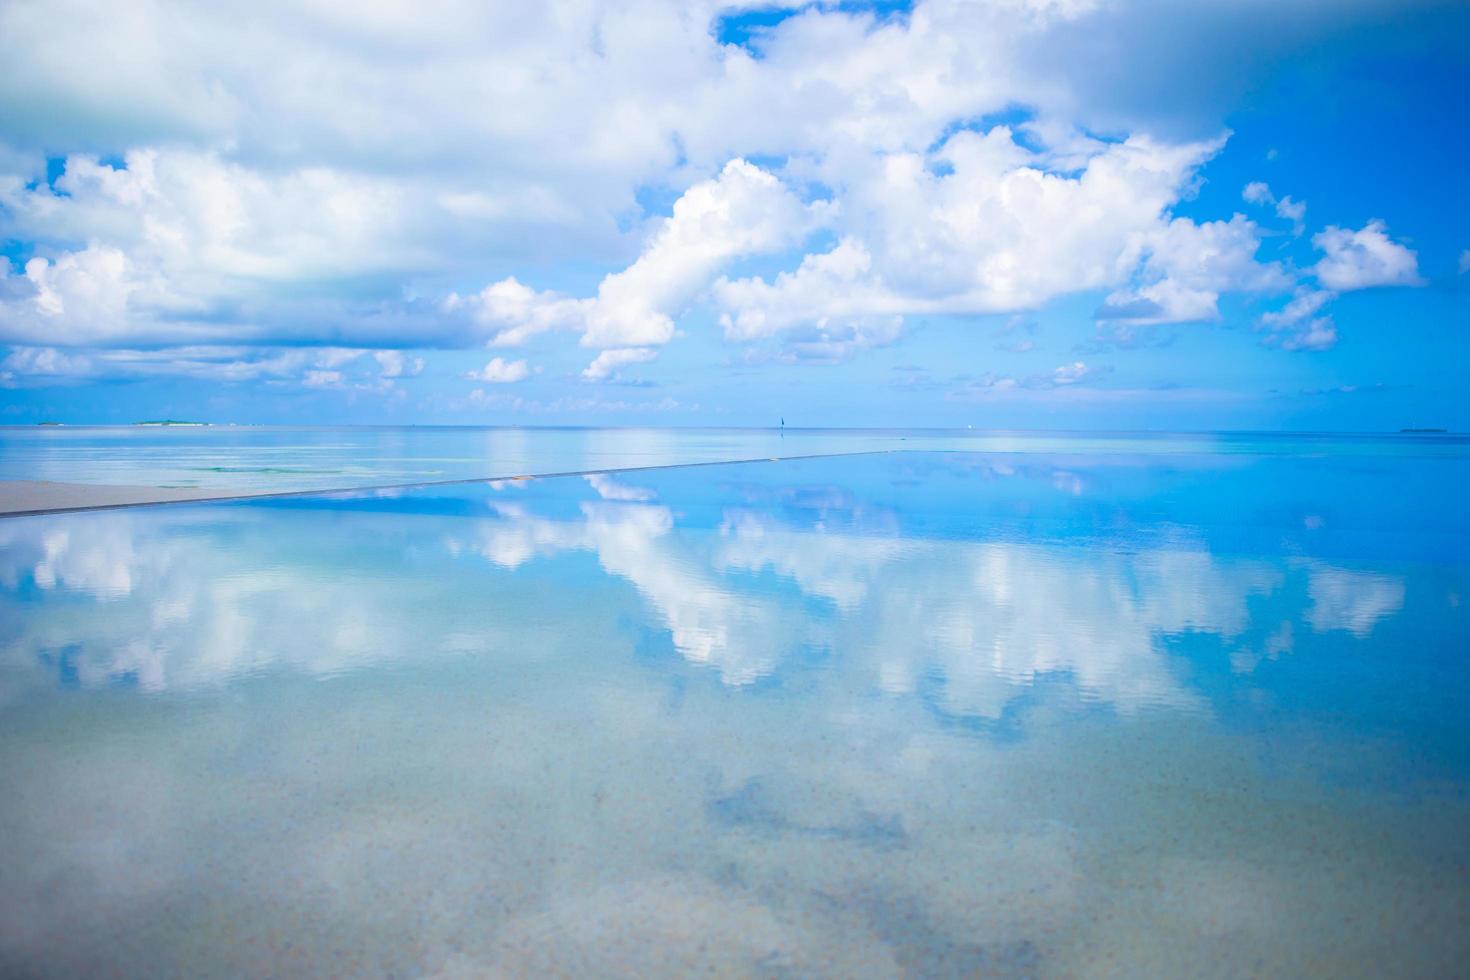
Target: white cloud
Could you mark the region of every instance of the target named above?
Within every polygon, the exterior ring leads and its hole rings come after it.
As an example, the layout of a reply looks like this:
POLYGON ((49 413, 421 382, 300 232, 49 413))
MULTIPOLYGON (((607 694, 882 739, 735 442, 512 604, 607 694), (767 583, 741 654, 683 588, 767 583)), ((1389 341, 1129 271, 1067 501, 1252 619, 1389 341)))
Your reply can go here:
POLYGON ((84 344, 106 341, 129 332, 129 301, 135 294, 147 291, 147 285, 137 278, 124 251, 106 246, 93 245, 77 252, 64 253, 53 260, 35 256, 26 263, 23 280, 9 279, 5 298, 0 299, 0 341, 84 344))
POLYGON ((1389 238, 1385 222, 1374 219, 1357 231, 1332 226, 1312 237, 1312 243, 1326 255, 1312 268, 1319 282, 1328 289, 1342 292, 1380 286, 1402 285, 1415 286, 1424 284, 1418 273, 1416 253, 1389 238))
MULTIPOLYGON (((1146 58, 1100 71, 1098 38, 1135 38, 1142 12, 1109 3, 923 0, 899 18, 817 3, 763 32, 753 50, 716 41, 720 4, 643 1, 631 4, 560 0, 525 8, 453 2, 429 23, 409 4, 387 0, 347 16, 326 6, 265 5, 243 14, 198 2, 156 7, 69 0, 45 18, 23 4, 0 8, 0 236, 35 244, 36 266, 0 277, 0 341, 38 347, 185 344, 346 344, 367 347, 514 345, 561 330, 593 349, 654 348, 676 336, 681 315, 710 297, 732 342, 777 344, 787 356, 831 359, 896 339, 907 315, 1020 311, 1079 290, 1111 290, 1110 308, 1144 322, 1214 319, 1222 292, 1264 289, 1274 267, 1253 265, 1255 227, 1242 219, 1181 223, 1170 211, 1191 192, 1219 142, 1219 114, 1179 108, 1190 87, 1126 84, 1163 70, 1146 58), (562 267, 612 269, 591 297, 532 287, 562 267), (971 121, 1016 105, 1034 106, 1034 116, 1012 129, 971 132, 971 121), (55 186, 35 179, 55 152, 72 152, 55 186), (806 256, 792 252, 814 230, 829 244, 806 256), (753 256, 776 256, 757 274, 731 266, 753 256), (1200 241, 1190 260, 1173 251, 1190 234, 1200 241), (677 197, 669 215, 639 202, 677 197), (1109 143, 1091 132, 1133 133, 1109 143)), ((1224 64, 1225 38, 1250 38, 1246 13, 1210 4, 1210 12, 1151 9, 1150 16, 1180 26, 1197 63, 1224 64)), ((1277 212, 1299 225, 1301 204, 1282 198, 1277 212)), ((1313 12, 1291 30, 1321 28, 1327 16, 1313 12)), ((1192 72, 1183 42, 1167 55, 1192 72)), ((1317 274, 1335 275, 1330 253, 1317 274)))
POLYGON ((479 370, 470 372, 465 376, 471 380, 487 383, 502 384, 519 382, 527 378, 531 373, 527 362, 523 360, 507 361, 499 357, 494 357, 479 370))
POLYGON ((1271 204, 1275 199, 1268 185, 1263 182, 1251 182, 1246 185, 1242 193, 1242 197, 1246 202, 1254 204, 1271 204))
POLYGON ((1324 317, 1306 322, 1301 329, 1288 333, 1277 335, 1277 342, 1282 349, 1288 350, 1323 351, 1335 346, 1338 338, 1335 325, 1331 319, 1324 317))
POLYGON ((1083 380, 1093 373, 1083 361, 1077 361, 1070 364, 1062 365, 1056 368, 1053 373, 1053 382, 1058 385, 1065 385, 1074 384, 1083 380))
POLYGON ((1305 202, 1294 201, 1290 195, 1277 199, 1265 182, 1250 182, 1244 189, 1242 196, 1246 202, 1259 205, 1273 205, 1277 216, 1292 222, 1294 234, 1299 235, 1305 230, 1304 222, 1306 210, 1305 202))
POLYGON ((535 335, 552 330, 577 330, 585 323, 588 301, 562 297, 551 291, 536 291, 510 277, 491 284, 476 294, 466 297, 451 292, 441 306, 448 313, 466 311, 489 335, 488 345, 495 347, 518 347, 535 335))
POLYGON ((99 380, 139 380, 155 378, 186 378, 221 383, 257 382, 269 385, 303 385, 309 387, 341 387, 383 393, 393 390, 396 379, 418 373, 424 360, 394 351, 325 347, 303 348, 271 348, 242 346, 192 345, 157 349, 90 349, 83 352, 49 347, 15 347, 0 362, 0 386, 17 387, 41 384, 71 384, 99 380), (389 374, 384 362, 391 366, 396 360, 402 363, 401 373, 389 374), (378 371, 365 370, 376 363, 378 371))
MULTIPOLYGON (((1387 285, 1422 285, 1415 253, 1389 238, 1384 223, 1375 219, 1358 232, 1332 226, 1314 236, 1311 242, 1327 255, 1311 269, 1321 286, 1317 288, 1301 284, 1293 297, 1281 310, 1262 314, 1258 325, 1267 332, 1262 340, 1266 345, 1293 351, 1322 351, 1334 347, 1339 337, 1332 317, 1324 312, 1326 307, 1340 292, 1387 285)), ((1304 212, 1303 206, 1285 215, 1299 221, 1304 212)), ((1291 198, 1283 198, 1280 204, 1288 204, 1291 198)))
POLYGON ((53 348, 23 347, 12 350, 0 363, 0 383, 13 384, 23 378, 68 379, 79 379, 89 377, 95 372, 93 359, 87 355, 71 353, 53 348))
POLYGON ((724 311, 719 319, 727 339, 746 343, 780 335, 797 355, 823 359, 839 359, 861 348, 881 345, 895 340, 902 328, 903 300, 886 292, 872 276, 872 260, 862 243, 844 238, 829 252, 805 256, 795 272, 782 272, 770 284, 758 277, 732 281, 722 278, 714 285, 713 294, 724 311))
POLYGON ((381 377, 385 379, 392 379, 416 376, 421 373, 425 365, 423 357, 410 357, 397 350, 381 350, 374 352, 373 356, 379 365, 381 377))
POLYGON ((603 381, 613 376, 618 368, 632 364, 649 362, 656 358, 657 352, 651 348, 625 348, 601 351, 582 373, 583 379, 591 381, 603 381))
POLYGON ((1289 195, 1276 202, 1276 212, 1278 216, 1293 223, 1296 233, 1300 234, 1303 229, 1306 210, 1306 203, 1293 200, 1289 195))
POLYGON ((1139 283, 1110 295, 1099 313, 1099 318, 1144 323, 1207 321, 1219 319, 1218 299, 1226 291, 1269 291, 1283 289, 1291 282, 1280 265, 1259 263, 1254 259, 1260 243, 1256 224, 1237 214, 1229 221, 1196 222, 1178 217, 1145 236, 1147 253, 1138 273, 1139 283))
POLYGON ((765 253, 797 243, 823 213, 821 205, 804 206, 779 178, 738 158, 725 165, 718 178, 696 184, 682 195, 636 263, 603 279, 590 312, 582 344, 593 347, 629 347, 666 343, 674 334, 672 315, 680 312, 726 263, 738 257, 765 253))
MULTIPOLYGON (((372 334, 371 322, 319 323, 320 304, 309 301, 315 288, 333 297, 344 281, 376 275, 407 275, 436 266, 450 241, 441 241, 442 224, 431 216, 432 207, 392 181, 316 167, 276 174, 260 173, 206 151, 145 149, 128 152, 122 165, 112 166, 86 156, 70 156, 54 187, 0 181, 0 210, 6 235, 38 243, 38 256, 27 263, 23 281, 10 280, 0 305, 0 341, 59 344, 217 341, 322 340, 345 333, 372 334)), ((331 298, 333 319, 341 320, 340 299, 331 298)))
POLYGON ((1318 351, 1327 349, 1335 345, 1337 338, 1335 326, 1330 316, 1322 315, 1321 310, 1337 296, 1333 291, 1300 287, 1290 302, 1282 310, 1263 314, 1260 319, 1260 325, 1268 331, 1266 342, 1284 349, 1318 351))
MULTIPOLYGON (((549 329, 580 329, 584 347, 647 349, 668 342, 675 334, 674 316, 683 311, 724 265, 743 256, 765 253, 795 244, 818 222, 825 208, 820 204, 805 205, 776 176, 739 158, 726 164, 717 178, 694 184, 674 203, 671 216, 660 222, 639 257, 626 268, 602 279, 595 297, 575 300, 550 292, 538 293, 510 278, 494 284, 467 302, 451 296, 450 309, 466 303, 474 307, 477 319, 496 329, 491 344, 511 344, 549 329)), ((610 367, 652 358, 641 354, 598 358, 584 375, 592 379, 605 378, 610 367)))
POLYGON ((899 153, 867 158, 849 172, 838 172, 840 213, 832 222, 844 235, 829 252, 805 257, 795 272, 716 283, 713 296, 728 309, 721 320, 728 338, 750 340, 800 328, 835 330, 852 346, 887 341, 897 335, 902 315, 929 313, 989 313, 1031 309, 1061 294, 1135 282, 1112 298, 1106 316, 1158 322, 1216 318, 1220 291, 1281 288, 1287 281, 1279 267, 1254 261, 1259 242, 1255 226, 1244 218, 1200 224, 1167 213, 1219 145, 1218 140, 1174 147, 1139 138, 1113 144, 1096 143, 1086 165, 1074 176, 1044 169, 1045 156, 1017 145, 1009 128, 1000 126, 983 134, 959 131, 931 154, 899 153))
POLYGON ((1463 275, 1470 271, 1470 248, 1461 252, 1458 261, 1458 270, 1459 274, 1463 275))

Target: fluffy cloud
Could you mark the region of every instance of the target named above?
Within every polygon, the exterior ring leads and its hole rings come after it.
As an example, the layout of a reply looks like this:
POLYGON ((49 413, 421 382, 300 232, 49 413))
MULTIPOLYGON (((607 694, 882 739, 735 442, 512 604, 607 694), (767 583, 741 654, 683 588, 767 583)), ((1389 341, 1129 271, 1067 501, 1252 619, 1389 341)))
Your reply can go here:
POLYGON ((1247 184, 1242 193, 1242 197, 1246 202, 1254 204, 1268 204, 1275 200, 1268 184, 1261 182, 1252 182, 1247 184))
POLYGON ((393 351, 327 347, 293 348, 206 345, 191 345, 158 349, 92 349, 81 351, 44 347, 15 347, 0 362, 0 386, 9 387, 43 384, 75 384, 93 381, 136 381, 160 378, 183 378, 222 383, 254 383, 321 388, 341 387, 383 393, 396 390, 397 381, 421 372, 424 359, 393 351))
POLYGON ((1260 240, 1256 225, 1237 214, 1229 221, 1196 222, 1178 217, 1147 236, 1147 255, 1138 274, 1139 284, 1111 294, 1099 312, 1099 318, 1148 323, 1203 321, 1219 319, 1218 299, 1225 291, 1269 291, 1283 289, 1291 282, 1279 264, 1261 264, 1254 259, 1260 240))
POLYGON ((500 384, 519 382, 527 378, 531 373, 526 360, 507 361, 499 357, 494 357, 479 370, 469 372, 466 377, 477 382, 500 384))
MULTIPOLYGON (((1253 18, 1223 2, 1193 8, 1013 0, 978 7, 955 0, 922 0, 898 17, 828 4, 804 5, 742 45, 718 40, 728 9, 714 2, 612 4, 567 0, 519 8, 453 2, 428 24, 409 3, 384 2, 348 16, 322 5, 262 5, 243 13, 197 2, 162 8, 66 0, 60 6, 4 5, 0 22, 0 235, 27 244, 27 265, 0 274, 0 341, 34 347, 136 348, 169 344, 349 344, 362 347, 515 346, 561 331, 590 348, 652 350, 676 337, 683 314, 706 301, 732 343, 774 345, 791 358, 834 359, 896 339, 907 315, 1020 311, 1079 290, 1109 290, 1105 316, 1142 322, 1214 319, 1222 292, 1279 288, 1279 269, 1254 262, 1257 229, 1243 218, 1193 222, 1172 214, 1218 146, 1218 114, 1177 104, 1189 87, 1124 84, 1164 69, 1143 61, 1121 74, 1099 57, 1097 39, 1136 37, 1140 20, 1167 22, 1202 64, 1223 64, 1252 37, 1253 18), (545 288, 548 268, 611 269, 590 297, 545 288), (974 122, 1020 104, 1031 114, 1012 128, 974 122), (44 156, 69 153, 61 176, 46 180, 44 156), (815 232, 823 245, 797 252, 815 232)), ((1412 281, 1416 272, 1372 239, 1372 227, 1326 238, 1321 283, 1412 281)), ((1286 32, 1308 32, 1346 15, 1310 12, 1286 32)), ((1299 225, 1302 206, 1283 197, 1276 211, 1299 225)))
POLYGON ((591 381, 602 381, 614 376, 618 368, 632 364, 649 362, 656 358, 657 352, 650 348, 623 348, 602 351, 588 366, 582 373, 583 379, 591 381))
POLYGON ((684 193, 645 251, 632 266, 603 280, 590 311, 582 344, 594 347, 630 347, 665 343, 673 336, 674 324, 669 314, 679 312, 725 263, 740 256, 765 253, 795 243, 811 226, 821 206, 806 207, 773 175, 738 158, 725 166, 718 179, 697 184, 684 193))
POLYGON ((379 365, 381 370, 381 377, 389 379, 415 376, 422 372, 426 361, 421 357, 410 357, 398 350, 382 350, 374 352, 373 357, 379 365))
POLYGON ((376 332, 369 317, 360 315, 344 327, 342 296, 353 294, 352 284, 383 275, 404 276, 435 267, 445 247, 432 205, 396 182, 315 167, 268 175, 222 159, 215 152, 137 150, 114 167, 87 156, 71 156, 54 185, 0 182, 0 210, 6 235, 36 243, 41 254, 26 263, 23 277, 10 277, 0 298, 0 341, 98 346, 115 343, 302 340, 315 343, 347 332, 362 337, 376 332), (329 302, 329 316, 317 321, 324 309, 313 293, 329 302))
POLYGON ((1342 292, 1380 286, 1405 285, 1414 286, 1424 284, 1418 273, 1416 253, 1388 236, 1385 222, 1374 219, 1358 231, 1331 226, 1312 237, 1312 243, 1326 255, 1314 267, 1315 276, 1325 288, 1342 292))
MULTIPOLYGON (((1332 318, 1324 309, 1341 292, 1386 285, 1421 285, 1415 252, 1389 239, 1384 222, 1374 220, 1357 232, 1332 226, 1314 236, 1311 242, 1326 255, 1311 269, 1321 287, 1298 286, 1293 297, 1282 309, 1263 314, 1259 321, 1265 345, 1295 351, 1321 351, 1334 347, 1339 337, 1332 318)), ((1290 203, 1290 198, 1283 198, 1280 204, 1290 203)))
POLYGON ((903 299, 888 293, 872 274, 872 259, 864 245, 852 239, 843 239, 829 252, 805 256, 795 271, 779 273, 772 283, 755 277, 731 282, 723 277, 713 286, 714 296, 725 311, 719 319, 727 339, 748 342, 779 336, 796 356, 838 360, 859 348, 880 345, 896 338, 902 328, 903 299))
POLYGON ((605 349, 583 373, 588 380, 605 380, 615 367, 654 358, 653 346, 667 343, 675 334, 674 316, 683 311, 723 267, 742 256, 766 253, 795 244, 823 219, 826 203, 804 204, 781 180, 769 172, 738 158, 727 163, 716 178, 694 184, 677 199, 669 217, 660 221, 637 259, 623 270, 604 276, 594 297, 580 299, 532 289, 509 277, 468 298, 452 293, 443 306, 447 312, 468 311, 475 321, 489 330, 491 346, 514 346, 548 330, 573 330, 581 333, 581 345, 605 349))
POLYGON ((1279 267, 1254 260, 1259 241, 1255 226, 1243 217, 1201 224, 1168 214, 1203 164, 1220 148, 1218 140, 1174 146, 1137 138, 1111 144, 1094 141, 1082 170, 1074 175, 1047 170, 1047 154, 1022 147, 1009 127, 996 126, 984 134, 962 130, 931 153, 888 154, 869 159, 840 185, 841 214, 833 223, 844 235, 829 252, 807 256, 793 273, 715 283, 714 296, 729 310, 721 320, 728 338, 746 340, 814 327, 835 335, 833 342, 853 347, 894 339, 902 315, 929 313, 992 313, 1031 309, 1055 297, 1087 289, 1124 286, 1104 306, 1103 317, 1156 323, 1217 318, 1221 291, 1281 288, 1287 281, 1279 267))
POLYGON ((452 292, 442 304, 443 311, 453 314, 464 311, 489 334, 489 346, 506 347, 520 346, 533 336, 550 330, 578 328, 585 320, 587 301, 564 298, 550 291, 537 292, 511 277, 491 284, 478 293, 467 297, 452 292))

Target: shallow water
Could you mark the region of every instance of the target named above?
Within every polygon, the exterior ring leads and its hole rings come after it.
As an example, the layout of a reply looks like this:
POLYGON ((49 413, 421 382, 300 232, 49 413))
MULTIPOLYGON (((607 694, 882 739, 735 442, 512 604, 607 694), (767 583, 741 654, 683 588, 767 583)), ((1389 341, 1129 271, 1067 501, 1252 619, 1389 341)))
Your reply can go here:
POLYGON ((1470 955, 1470 530, 1465 452, 1329 447, 1324 451, 915 452, 0 520, 0 974, 507 975, 716 972, 737 975, 1453 975, 1470 955))
POLYGON ((1275 434, 1018 432, 954 429, 544 428, 488 427, 0 426, 0 480, 44 480, 75 483, 180 487, 228 490, 317 490, 809 455, 894 450, 975 451, 1034 454, 1282 454, 1458 457, 1470 450, 1470 437, 1450 435, 1357 435, 1275 434))

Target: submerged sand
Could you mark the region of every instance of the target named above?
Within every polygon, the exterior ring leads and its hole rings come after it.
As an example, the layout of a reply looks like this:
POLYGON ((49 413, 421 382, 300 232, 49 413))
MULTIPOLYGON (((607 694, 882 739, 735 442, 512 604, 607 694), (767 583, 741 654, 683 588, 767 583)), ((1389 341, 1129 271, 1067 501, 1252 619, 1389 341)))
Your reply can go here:
POLYGON ((215 500, 257 495, 268 491, 244 491, 215 488, 181 488, 80 484, 47 481, 11 480, 0 482, 0 516, 19 516, 122 506, 186 501, 215 500))
POLYGON ((397 490, 468 483, 580 476, 762 462, 783 462, 810 459, 868 455, 892 450, 862 450, 864 451, 685 462, 579 470, 503 474, 479 477, 359 486, 242 488, 234 487, 191 488, 93 484, 24 480, 0 480, 0 518, 188 501, 217 501, 256 497, 273 497, 397 490))

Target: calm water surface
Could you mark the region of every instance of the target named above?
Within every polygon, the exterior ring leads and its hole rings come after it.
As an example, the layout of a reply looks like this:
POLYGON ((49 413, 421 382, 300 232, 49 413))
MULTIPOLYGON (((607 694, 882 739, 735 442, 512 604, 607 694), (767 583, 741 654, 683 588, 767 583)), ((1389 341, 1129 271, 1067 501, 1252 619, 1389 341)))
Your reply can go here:
POLYGON ((665 465, 888 450, 928 450, 1087 454, 1258 454, 1462 456, 1470 444, 1464 436, 1257 434, 1088 433, 931 429, 556 428, 367 426, 316 427, 183 426, 0 426, 0 480, 28 479, 79 483, 247 490, 317 490, 665 465))
POLYGON ((489 975, 714 973, 757 976, 1456 975, 1470 952, 1470 454, 1387 445, 1291 449, 919 452, 0 520, 0 975, 489 975))

